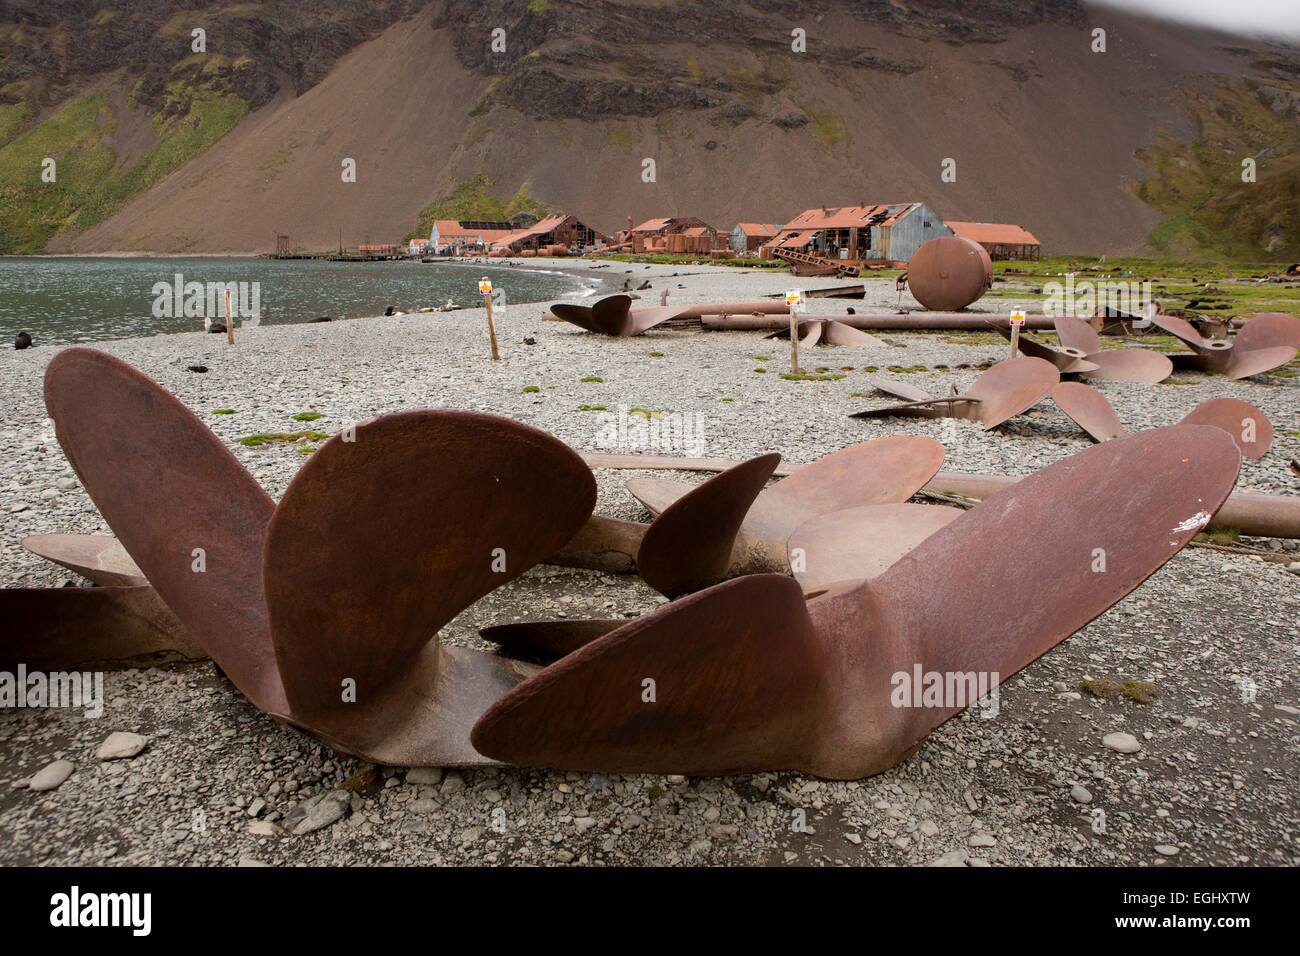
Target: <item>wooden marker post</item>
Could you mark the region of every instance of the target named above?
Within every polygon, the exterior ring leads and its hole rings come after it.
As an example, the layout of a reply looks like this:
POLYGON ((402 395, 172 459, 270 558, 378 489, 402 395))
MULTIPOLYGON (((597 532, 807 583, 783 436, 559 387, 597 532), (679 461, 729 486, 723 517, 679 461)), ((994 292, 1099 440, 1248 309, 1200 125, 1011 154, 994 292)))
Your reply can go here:
POLYGON ((1021 310, 1010 312, 1011 340, 1011 359, 1016 358, 1018 353, 1018 344, 1020 332, 1026 320, 1026 313, 1021 310))
POLYGON ((801 302, 801 294, 799 290, 789 290, 786 294, 786 301, 789 312, 790 320, 791 360, 791 374, 795 375, 799 374, 798 341, 798 313, 801 302))
POLYGON ((498 344, 495 334, 493 320, 492 291, 492 283, 486 276, 479 280, 479 293, 484 296, 493 360, 499 360, 498 344))
POLYGON ((231 292, 226 288, 224 297, 225 299, 225 309, 227 338, 229 346, 234 344, 234 334, 231 304, 231 292))

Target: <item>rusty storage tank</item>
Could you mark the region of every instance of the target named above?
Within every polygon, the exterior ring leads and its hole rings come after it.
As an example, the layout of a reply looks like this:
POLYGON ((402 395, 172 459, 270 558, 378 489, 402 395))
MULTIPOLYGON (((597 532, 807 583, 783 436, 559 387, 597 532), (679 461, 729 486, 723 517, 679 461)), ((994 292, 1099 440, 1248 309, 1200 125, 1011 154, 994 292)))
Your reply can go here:
POLYGON ((993 271, 991 258, 983 247, 972 240, 956 237, 937 237, 922 244, 912 256, 907 269, 909 289, 918 302, 927 309, 933 311, 957 311, 975 302, 991 287, 993 271))

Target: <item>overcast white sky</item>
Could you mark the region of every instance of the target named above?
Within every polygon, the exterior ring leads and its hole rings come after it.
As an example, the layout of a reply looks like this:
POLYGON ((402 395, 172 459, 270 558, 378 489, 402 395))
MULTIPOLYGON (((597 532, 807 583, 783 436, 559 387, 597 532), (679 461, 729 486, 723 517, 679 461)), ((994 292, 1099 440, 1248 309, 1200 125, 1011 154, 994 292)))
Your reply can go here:
POLYGON ((1095 3, 1246 34, 1268 33, 1293 39, 1300 38, 1300 0, 1091 0, 1095 3))

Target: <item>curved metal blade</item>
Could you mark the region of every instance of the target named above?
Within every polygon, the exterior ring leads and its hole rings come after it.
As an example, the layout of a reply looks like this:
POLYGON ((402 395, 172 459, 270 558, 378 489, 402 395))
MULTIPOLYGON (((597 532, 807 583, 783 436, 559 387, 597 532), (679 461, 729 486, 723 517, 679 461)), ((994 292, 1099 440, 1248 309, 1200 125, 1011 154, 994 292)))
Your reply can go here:
POLYGON ((150 586, 120 587, 0 588, 0 665, 12 673, 18 664, 41 671, 109 664, 121 667, 129 663, 158 663, 164 660, 200 660, 208 656, 150 586))
MULTIPOLYGON (((1017 338, 1017 348, 1024 355, 1045 360, 1056 366, 1061 374, 1073 374, 1096 370, 1097 366, 1082 355, 1053 348, 1032 338, 1022 332, 1017 338)), ((1012 339, 1012 331, 1005 327, 995 325, 992 327, 1008 341, 1012 339)))
POLYGON ((679 307, 655 307, 635 310, 628 313, 627 321, 618 327, 618 331, 614 333, 620 337, 628 337, 638 335, 668 320, 679 316, 683 309, 679 307))
POLYGON ((943 445, 932 439, 916 436, 893 436, 855 445, 831 454, 805 466, 760 493, 743 522, 733 561, 749 569, 787 570, 786 546, 791 533, 815 516, 861 506, 906 502, 938 472, 944 457, 943 445))
POLYGON ((1078 630, 1128 594, 1186 544, 1225 500, 1237 476, 1241 456, 1225 433, 1202 426, 1180 425, 1141 432, 1096 445, 1017 482, 938 531, 875 579, 852 591, 810 601, 809 614, 832 648, 835 681, 827 697, 835 722, 824 726, 814 758, 804 764, 823 777, 850 778, 884 770, 906 757, 926 734, 966 706, 959 681, 982 674, 1001 682, 1078 630), (937 675, 942 693, 931 704, 921 697, 922 675, 937 675), (913 693, 899 694, 900 679, 913 693))
POLYGON ((885 347, 887 343, 838 320, 825 320, 822 324, 823 332, 822 337, 826 344, 868 347, 885 347))
POLYGON ((345 751, 393 765, 481 763, 468 741, 468 728, 488 704, 528 672, 528 667, 478 651, 440 646, 435 634, 469 604, 536 564, 571 539, 589 517, 597 496, 594 476, 575 451, 540 430, 496 416, 469 411, 425 410, 390 414, 357 426, 352 442, 335 435, 296 473, 271 521, 265 547, 265 589, 276 653, 292 712, 291 719, 345 751))
POLYGON ((626 330, 633 324, 630 319, 631 297, 623 294, 606 296, 591 306, 558 304, 551 307, 552 315, 592 332, 616 336, 623 336, 634 334, 626 330))
POLYGON ((262 544, 274 504, 223 443, 171 394, 146 376, 115 357, 86 347, 71 347, 56 355, 45 372, 45 399, 60 444, 93 501, 122 544, 167 605, 240 690, 262 710, 281 713, 286 705, 276 666, 262 590, 262 544))
MULTIPOLYGON (((798 327, 800 336, 799 343, 801 347, 810 347, 818 342, 822 337, 822 322, 818 320, 800 321, 798 327)), ((788 325, 778 329, 763 337, 765 339, 776 339, 789 341, 790 337, 790 331, 788 325)))
POLYGON ((984 430, 988 430, 1029 409, 1048 396, 1060 380, 1060 373, 1054 365, 1041 359, 1029 357, 1019 357, 998 363, 978 377, 966 393, 967 397, 980 399, 980 404, 973 407, 972 417, 980 421, 984 430))
POLYGON ((818 321, 801 324, 800 329, 803 334, 800 340, 801 347, 811 347, 817 344, 821 340, 823 333, 823 323, 818 321))
POLYGON ((509 649, 541 654, 557 658, 562 657, 614 630, 629 623, 627 618, 614 619, 562 620, 515 623, 484 628, 479 631, 481 637, 509 649))
POLYGON ((1098 367, 1096 371, 1082 373, 1084 379, 1142 382, 1152 384, 1162 381, 1173 372, 1173 364, 1169 357, 1161 353, 1144 349, 1135 348, 1100 351, 1088 354, 1087 359, 1098 367))
POLYGON ((1152 323, 1166 332, 1180 339, 1198 351, 1204 348, 1209 344, 1191 324, 1182 318, 1169 315, 1158 314, 1150 318, 1152 323))
POLYGON ((1265 414, 1258 408, 1244 401, 1227 397, 1208 400, 1200 404, 1181 420, 1180 424, 1208 425, 1219 428, 1228 433, 1244 456, 1256 460, 1262 458, 1270 447, 1274 432, 1273 426, 1265 414))
POLYGON ((784 575, 757 575, 731 580, 672 602, 567 655, 495 702, 476 724, 470 737, 479 752, 514 764, 607 772, 727 773, 797 765, 819 730, 822 685, 829 679, 826 646, 813 631, 799 585, 784 575))
POLYGON ((1234 347, 1239 351, 1248 351, 1281 346, 1289 346, 1300 349, 1300 317, 1284 313, 1260 313, 1247 320, 1234 339, 1234 347))
POLYGON ((1102 350, 1101 340, 1097 332, 1087 321, 1073 315, 1062 315, 1054 318, 1054 326, 1061 345, 1065 347, 1075 349, 1089 356, 1102 350))
POLYGON ((677 500, 659 515, 646 532, 637 556, 637 566, 642 579, 665 596, 676 598, 716 583, 726 576, 737 534, 751 507, 780 460, 780 454, 768 454, 743 463, 708 480, 677 500))
POLYGON ((933 397, 923 389, 905 382, 888 379, 873 375, 868 375, 867 382, 875 389, 911 402, 929 401, 933 397))
POLYGON ((1283 345, 1245 351, 1233 349, 1227 363, 1221 370, 1224 375, 1230 379, 1235 380, 1266 372, 1288 364, 1296 357, 1297 349, 1291 346, 1283 345))
POLYGON ((579 770, 713 774, 762 769, 796 769, 838 779, 853 779, 886 769, 907 756, 930 730, 968 705, 966 700, 899 701, 899 676, 950 675, 1004 679, 1060 642, 1126 595, 1190 540, 1229 493, 1241 459, 1229 437, 1216 429, 1182 425, 1108 441, 1025 479, 934 533, 877 579, 854 588, 839 587, 805 604, 797 584, 782 576, 760 575, 733 580, 673 602, 579 649, 517 687, 488 709, 473 730, 472 741, 482 752, 509 762, 579 770), (934 580, 957 584, 946 599, 935 594, 934 580), (1025 602, 1026 590, 1054 598, 1025 602))
POLYGON ((642 503, 651 514, 657 516, 674 502, 692 491, 698 486, 690 482, 686 482, 652 478, 637 478, 626 481, 625 487, 636 499, 642 503))
POLYGON ((22 546, 29 551, 85 577, 97 585, 107 587, 136 587, 149 584, 147 579, 118 540, 108 535, 61 534, 31 535, 21 540, 22 546))
POLYGON ((1087 433, 1095 442, 1103 442, 1123 435, 1123 428, 1115 409, 1099 391, 1085 384, 1072 382, 1062 382, 1053 389, 1052 398, 1061 410, 1087 433))
POLYGON ((932 534, 962 514, 962 508, 901 503, 872 505, 823 514, 800 525, 788 539, 788 555, 795 578, 807 593, 840 582, 875 578, 932 534))

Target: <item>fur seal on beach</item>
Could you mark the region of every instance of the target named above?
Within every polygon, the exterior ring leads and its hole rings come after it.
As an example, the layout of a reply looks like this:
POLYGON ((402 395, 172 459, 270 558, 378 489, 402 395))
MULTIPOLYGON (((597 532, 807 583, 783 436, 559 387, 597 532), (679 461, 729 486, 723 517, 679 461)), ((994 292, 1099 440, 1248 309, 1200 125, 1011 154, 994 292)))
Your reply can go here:
POLYGON ((33 339, 29 333, 25 331, 20 331, 15 338, 14 349, 19 350, 26 349, 32 347, 33 343, 33 339))

